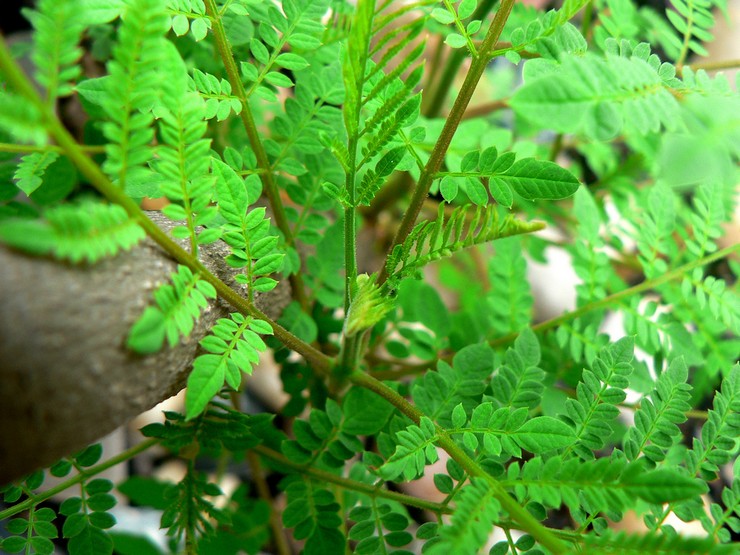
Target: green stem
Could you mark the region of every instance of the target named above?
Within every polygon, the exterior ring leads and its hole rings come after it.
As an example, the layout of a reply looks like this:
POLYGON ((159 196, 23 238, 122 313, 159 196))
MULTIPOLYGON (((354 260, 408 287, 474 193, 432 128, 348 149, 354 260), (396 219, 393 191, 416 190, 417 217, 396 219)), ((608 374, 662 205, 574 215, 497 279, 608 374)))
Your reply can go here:
MULTIPOLYGON (((242 108, 239 114, 260 168, 264 170, 260 176, 274 216, 276 224, 282 233, 288 246, 293 246, 295 242, 274 176, 271 170, 271 165, 257 129, 247 98, 247 94, 242 81, 216 5, 215 0, 204 0, 206 10, 212 22, 212 29, 218 51, 225 68, 232 90, 239 100, 242 108)), ((300 304, 304 310, 308 311, 308 303, 302 277, 300 271, 289 276, 292 287, 293 296, 300 304)))
POLYGON ((75 140, 63 126, 56 116, 48 110, 30 83, 12 57, 4 40, 0 36, 0 65, 5 75, 7 82, 29 101, 36 105, 44 119, 47 130, 79 170, 98 191, 110 201, 121 206, 145 230, 149 237, 153 240, 178 262, 188 267, 214 286, 220 296, 242 314, 264 320, 272 326, 275 336, 287 347, 301 354, 318 373, 326 374, 331 366, 331 359, 295 336, 272 320, 208 270, 201 262, 179 246, 142 211, 136 202, 125 194, 121 188, 114 185, 89 156, 85 154, 75 140))
POLYGON ((281 465, 321 482, 332 483, 344 489, 361 493, 374 497, 379 497, 399 502, 399 503, 440 514, 452 514, 452 510, 444 505, 397 492, 381 489, 380 487, 341 477, 331 473, 315 468, 296 463, 288 459, 281 454, 267 447, 261 445, 254 448, 255 452, 281 465))
MULTIPOLYGON (((57 152, 63 152, 62 148, 56 145, 42 145, 44 146, 18 144, 0 143, 0 152, 19 153, 23 154, 30 153, 57 152)), ((105 152, 105 147, 97 145, 80 145, 80 149, 90 154, 97 154, 105 152)))
MULTIPOLYGON (((249 450, 246 454, 247 459, 252 472, 253 479, 260 498, 272 508, 275 504, 268 485, 263 473, 260 459, 254 450, 249 450)), ((278 555, 290 555, 292 551, 285 536, 285 530, 282 526, 278 512, 274 511, 270 511, 270 516, 269 521, 278 555)))
POLYGON ((144 441, 133 447, 99 464, 80 471, 80 473, 44 491, 0 512, 0 521, 3 521, 12 516, 29 509, 77 484, 79 484, 86 480, 136 456, 158 443, 158 439, 153 438, 144 441))
MULTIPOLYGON (((472 62, 463 84, 436 144, 416 186, 410 205, 401 222, 400 227, 388 252, 390 255, 396 245, 403 243, 413 227, 436 174, 442 165, 445 156, 453 137, 481 77, 490 60, 490 54, 499 37, 510 14, 515 0, 502 0, 500 7, 482 44, 478 55, 472 62)), ((380 284, 384 283, 388 276, 385 263, 377 280, 380 284)))
POLYGON ((740 67, 740 59, 732 59, 728 60, 700 62, 679 67, 679 71, 683 69, 683 67, 688 67, 695 71, 697 71, 701 69, 707 71, 714 71, 726 69, 734 69, 740 67))
MULTIPOLYGON (((735 244, 720 250, 712 254, 678 267, 658 277, 644 281, 639 284, 608 296, 598 301, 589 303, 575 310, 535 325, 531 329, 536 332, 547 331, 569 321, 577 318, 591 311, 603 308, 629 297, 655 288, 686 275, 694 269, 714 262, 740 250, 740 244, 735 244)), ((493 348, 512 342, 519 334, 515 332, 488 342, 493 348)))
MULTIPOLYGON (((543 546, 548 548, 553 554, 568 553, 567 548, 552 532, 545 527, 509 495, 501 484, 485 471, 458 446, 445 430, 435 424, 439 446, 447 452, 470 476, 486 480, 491 488, 494 495, 504 509, 522 530, 534 536, 543 546)), ((424 415, 420 410, 395 391, 381 382, 362 372, 355 371, 350 376, 350 380, 353 384, 372 391, 385 399, 418 424, 424 415)))
MULTIPOLYGON (((457 75, 461 65, 467 55, 467 51, 463 49, 455 49, 450 54, 442 74, 437 81, 437 85, 431 94, 425 98, 431 99, 423 105, 423 113, 426 117, 433 118, 439 115, 443 106, 455 77, 457 75)), ((483 20, 493 8, 497 0, 484 0, 470 17, 470 20, 483 20)))

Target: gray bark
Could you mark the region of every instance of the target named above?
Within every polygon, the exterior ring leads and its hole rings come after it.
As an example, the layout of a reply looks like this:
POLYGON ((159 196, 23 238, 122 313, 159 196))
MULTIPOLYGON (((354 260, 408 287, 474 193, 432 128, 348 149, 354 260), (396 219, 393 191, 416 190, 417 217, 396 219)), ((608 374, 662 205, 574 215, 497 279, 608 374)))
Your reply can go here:
MULTIPOLYGON (((0 486, 77 451, 183 388, 200 340, 217 320, 231 312, 221 301, 212 301, 190 336, 175 347, 150 356, 137 356, 126 349, 125 343, 130 327, 152 301, 152 292, 167 280, 177 264, 148 238, 132 250, 92 265, 71 265, 51 259, 31 257, 0 246, 0 486)), ((200 260, 214 273, 233 287, 242 288, 233 281, 234 270, 222 260, 230 251, 224 243, 201 247, 200 260)), ((276 290, 256 300, 256 304, 271 317, 276 317, 289 301, 289 289, 281 284, 276 290)), ((172 225, 157 212, 150 216, 165 230, 172 225)))

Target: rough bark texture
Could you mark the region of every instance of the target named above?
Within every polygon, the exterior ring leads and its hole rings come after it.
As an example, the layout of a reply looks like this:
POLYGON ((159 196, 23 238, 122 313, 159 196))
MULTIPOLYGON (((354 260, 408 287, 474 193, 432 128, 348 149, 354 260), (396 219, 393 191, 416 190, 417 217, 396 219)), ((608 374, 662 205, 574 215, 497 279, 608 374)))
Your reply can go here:
MULTIPOLYGON (((219 301, 212 301, 189 338, 174 348, 147 357, 137 356, 126 349, 125 342, 129 329, 152 299, 152 292, 167 279, 177 265, 148 238, 134 249, 91 266, 74 266, 50 259, 30 257, 0 246, 0 486, 82 448, 182 389, 200 340, 217 319, 228 314, 228 307, 219 301)), ((201 259, 210 270, 234 287, 241 287, 233 282, 234 271, 223 262, 229 248, 221 242, 201 248, 201 259)), ((289 289, 280 287, 256 302, 269 316, 276 317, 289 300, 289 289)), ((159 213, 152 213, 152 218, 164 229, 170 225, 159 213)))

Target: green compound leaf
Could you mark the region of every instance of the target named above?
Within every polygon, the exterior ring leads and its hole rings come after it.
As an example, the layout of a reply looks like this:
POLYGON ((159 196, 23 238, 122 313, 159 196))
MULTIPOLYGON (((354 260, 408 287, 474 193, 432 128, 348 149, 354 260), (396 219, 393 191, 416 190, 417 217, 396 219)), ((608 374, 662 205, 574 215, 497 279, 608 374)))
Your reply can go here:
POLYGON ((575 441, 575 435, 573 429, 563 422, 554 418, 546 416, 540 416, 527 421, 512 434, 513 439, 524 449, 535 454, 543 453, 568 446, 575 441))
POLYGON ((189 336, 202 310, 208 306, 207 298, 216 298, 216 292, 212 285, 199 279, 187 266, 179 266, 177 272, 171 273, 172 283, 161 286, 154 294, 155 306, 147 308, 132 328, 127 339, 127 346, 140 354, 150 354, 160 350, 166 338, 171 347, 175 346, 181 337, 189 336))
POLYGON ((350 435, 372 435, 383 429, 394 410, 394 406, 379 396, 367 390, 355 387, 350 390, 345 397, 342 404, 344 419, 342 430, 350 435), (357 410, 359 406, 363 410, 357 410))
POLYGON ((234 312, 230 317, 220 319, 207 336, 200 341, 201 348, 209 353, 198 356, 193 363, 193 370, 188 379, 188 388, 186 398, 186 414, 188 419, 192 419, 203 411, 213 396, 217 394, 225 384, 237 391, 241 385, 241 373, 251 374, 253 366, 259 362, 259 353, 266 350, 266 346, 257 333, 272 334, 272 328, 266 322, 234 312))
POLYGON ((11 247, 37 255, 50 254, 59 259, 66 259, 73 263, 89 262, 94 263, 105 257, 111 257, 121 251, 130 249, 145 237, 145 231, 119 206, 93 202, 84 202, 78 205, 69 204, 56 206, 43 213, 47 221, 10 219, 0 222, 0 241, 11 247))
POLYGON ((29 196, 42 185, 44 172, 59 156, 56 152, 50 151, 40 153, 35 153, 24 156, 18 166, 14 176, 17 187, 29 196))
POLYGON ((569 171, 552 162, 537 160, 533 158, 525 158, 514 163, 504 174, 494 177, 491 181, 508 184, 522 197, 529 200, 554 200, 566 198, 574 194, 580 185, 578 179, 569 171))

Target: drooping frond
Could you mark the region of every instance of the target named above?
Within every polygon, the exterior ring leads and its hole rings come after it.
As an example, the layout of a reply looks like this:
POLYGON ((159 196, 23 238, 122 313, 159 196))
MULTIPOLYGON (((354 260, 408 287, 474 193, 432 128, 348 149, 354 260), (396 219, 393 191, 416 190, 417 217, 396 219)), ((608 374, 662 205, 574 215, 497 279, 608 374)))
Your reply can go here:
POLYGON ((172 284, 161 285, 154 294, 155 305, 147 308, 131 329, 127 341, 127 346, 138 353, 147 354, 159 351, 166 340, 170 346, 175 346, 182 336, 189 336, 202 311, 208 306, 208 298, 216 298, 216 291, 211 284, 201 279, 187 267, 180 265, 177 271, 171 274, 172 284))
POLYGON ((693 448, 688 454, 687 466, 691 472, 707 476, 715 477, 721 465, 728 463, 736 457, 740 446, 738 439, 740 435, 740 364, 735 364, 722 381, 721 390, 715 394, 712 407, 707 414, 707 420, 702 427, 699 438, 694 439, 693 448))
POLYGON ((500 217, 498 207, 491 205, 484 207, 479 206, 470 211, 471 205, 465 205, 456 208, 445 218, 445 204, 440 204, 436 221, 423 222, 417 225, 402 245, 397 245, 388 260, 387 269, 392 283, 415 274, 415 272, 428 263, 451 255, 460 250, 497 239, 535 231, 542 229, 543 225, 537 222, 527 222, 515 219, 511 216, 500 217))
POLYGON ((249 285, 249 299, 254 299, 254 293, 270 291, 278 284, 275 280, 267 276, 282 269, 285 253, 277 248, 278 237, 270 234, 269 219, 265 219, 265 207, 248 210, 249 205, 255 202, 261 192, 261 182, 255 173, 243 179, 226 163, 214 159, 212 163, 216 181, 216 193, 220 213, 226 221, 222 226, 224 240, 232 249, 232 254, 226 258, 226 263, 235 268, 244 268, 245 273, 236 275, 237 282, 249 285))
POLYGON ((11 219, 0 222, 0 241, 12 247, 37 255, 49 255, 76 263, 84 262, 93 263, 103 258, 113 256, 121 251, 130 249, 145 237, 145 232, 120 206, 88 201, 78 205, 64 204, 44 211, 44 220, 11 219))
POLYGON ((190 464, 184 477, 176 486, 170 500, 169 504, 162 514, 160 524, 161 528, 167 529, 167 534, 179 541, 188 533, 188 542, 194 542, 195 538, 191 534, 199 537, 212 532, 214 528, 214 523, 226 523, 224 512, 215 506, 211 499, 224 494, 217 485, 208 481, 204 473, 195 470, 194 466, 190 464))
POLYGON ((423 64, 417 63, 424 50, 424 43, 416 41, 421 32, 423 20, 375 27, 379 21, 389 21, 407 10, 402 7, 395 11, 388 9, 389 4, 382 4, 376 11, 373 2, 360 2, 350 34, 348 49, 343 66, 346 97, 343 112, 349 143, 344 165, 348 177, 344 190, 338 193, 347 207, 368 204, 405 156, 406 148, 399 145, 398 138, 402 129, 412 124, 418 117, 421 99, 415 90, 422 78, 423 64), (374 162, 374 169, 367 167, 374 162))
POLYGON ((578 224, 578 234, 571 253, 573 258, 573 265, 576 275, 584 282, 576 286, 578 305, 600 300, 607 295, 607 283, 615 275, 608 256, 604 251, 605 243, 600 234, 600 228, 603 222, 597 206, 591 194, 586 187, 582 187, 575 193, 574 200, 573 212, 578 224))

